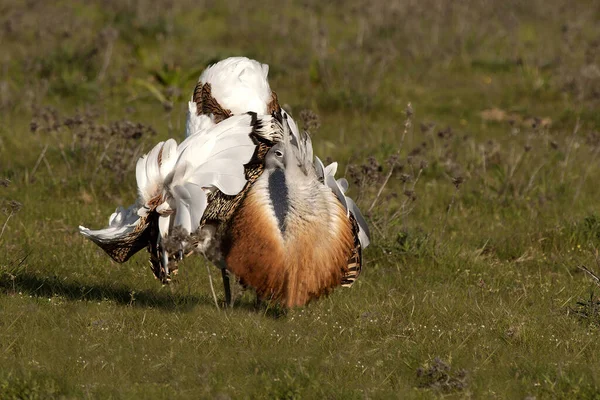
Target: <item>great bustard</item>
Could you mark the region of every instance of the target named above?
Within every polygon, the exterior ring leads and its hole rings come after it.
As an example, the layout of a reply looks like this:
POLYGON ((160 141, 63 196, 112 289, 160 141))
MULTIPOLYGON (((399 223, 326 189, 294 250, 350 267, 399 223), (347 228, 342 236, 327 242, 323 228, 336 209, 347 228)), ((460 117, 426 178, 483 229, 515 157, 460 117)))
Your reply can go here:
POLYGON ((339 285, 351 286, 360 272, 362 264, 362 251, 369 243, 367 225, 353 201, 344 195, 349 185, 345 179, 335 180, 336 162, 325 167, 317 157, 313 158, 311 141, 307 134, 300 132, 292 119, 280 106, 267 81, 268 66, 241 56, 224 60, 208 68, 202 73, 190 102, 186 127, 187 139, 178 147, 194 149, 186 152, 189 158, 173 168, 185 169, 183 185, 173 185, 168 170, 148 180, 161 189, 158 199, 155 191, 144 189, 144 173, 139 169, 148 163, 153 171, 155 162, 161 164, 164 148, 170 151, 175 144, 171 141, 157 145, 149 155, 138 163, 139 204, 113 214, 109 228, 97 232, 81 228, 81 232, 102 247, 117 261, 122 262, 148 244, 154 274, 164 282, 168 281, 177 261, 193 248, 199 249, 222 268, 227 304, 230 300, 229 282, 225 268, 237 275, 243 283, 256 289, 259 298, 273 299, 286 306, 301 305, 339 285), (230 124, 252 128, 244 139, 247 153, 221 164, 221 168, 235 168, 237 173, 231 175, 238 186, 220 187, 213 181, 205 184, 184 164, 192 162, 195 154, 207 156, 207 151, 196 137, 219 137, 216 141, 224 150, 241 147, 235 139, 213 135, 230 124), (169 233, 179 230, 195 235, 191 239, 185 235, 175 241, 175 245, 167 246, 169 233), (198 143, 190 147, 186 142, 198 143), (247 144, 250 137, 253 147, 247 144))

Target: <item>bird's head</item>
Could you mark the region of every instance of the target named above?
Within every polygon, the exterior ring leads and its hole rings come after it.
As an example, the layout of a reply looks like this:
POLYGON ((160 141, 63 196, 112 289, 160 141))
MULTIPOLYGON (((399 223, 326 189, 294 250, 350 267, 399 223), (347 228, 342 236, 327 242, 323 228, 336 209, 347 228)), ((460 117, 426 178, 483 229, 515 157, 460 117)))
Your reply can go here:
POLYGON ((279 142, 272 147, 267 153, 265 159, 265 170, 272 172, 277 169, 284 170, 286 169, 286 157, 288 153, 288 149, 286 149, 286 144, 282 142, 279 142))

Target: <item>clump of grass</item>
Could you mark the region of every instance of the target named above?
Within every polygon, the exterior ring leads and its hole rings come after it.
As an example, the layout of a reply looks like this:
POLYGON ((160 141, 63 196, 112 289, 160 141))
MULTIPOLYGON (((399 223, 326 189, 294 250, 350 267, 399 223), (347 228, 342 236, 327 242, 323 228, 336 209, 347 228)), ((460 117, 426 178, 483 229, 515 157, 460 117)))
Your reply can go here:
POLYGON ((579 320, 593 326, 600 327, 600 301, 592 289, 588 299, 582 299, 576 302, 575 306, 569 309, 573 314, 579 318, 579 320))
POLYGON ((597 214, 592 214, 585 217, 583 222, 582 230, 585 235, 600 240, 600 218, 597 214))
POLYGON ((431 362, 425 366, 417 369, 417 387, 419 388, 432 389, 440 391, 443 393, 450 393, 464 390, 468 386, 467 379, 467 371, 463 369, 453 372, 450 365, 437 357, 431 362))
POLYGON ((357 191, 357 202, 369 205, 364 210, 370 222, 382 240, 394 239, 398 226, 402 226, 407 216, 413 212, 419 198, 417 186, 424 172, 429 164, 424 154, 414 154, 405 150, 404 146, 407 136, 412 132, 414 111, 412 106, 409 102, 404 111, 405 119, 392 154, 382 157, 371 155, 362 164, 350 163, 347 168, 348 177, 357 191))
MULTIPOLYGON (((153 127, 145 124, 124 119, 103 123, 98 121, 99 117, 97 112, 89 108, 77 111, 73 116, 63 116, 55 109, 51 107, 42 107, 34 112, 30 127, 31 133, 48 135, 52 138, 51 145, 60 154, 68 173, 72 172, 72 162, 78 163, 78 170, 88 178, 94 179, 101 170, 109 172, 113 180, 121 182, 131 176, 130 172, 134 170, 137 161, 142 154, 145 146, 145 140, 153 137, 157 134, 153 127)), ((41 157, 50 169, 44 150, 41 157)))

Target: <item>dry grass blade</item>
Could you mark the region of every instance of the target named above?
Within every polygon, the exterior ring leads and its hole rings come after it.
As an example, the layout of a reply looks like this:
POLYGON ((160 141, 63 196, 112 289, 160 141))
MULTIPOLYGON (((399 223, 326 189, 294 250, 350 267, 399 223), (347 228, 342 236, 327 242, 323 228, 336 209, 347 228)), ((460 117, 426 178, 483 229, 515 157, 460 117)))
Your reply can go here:
POLYGON ((578 268, 582 270, 588 274, 593 280, 596 285, 600 287, 600 277, 593 272, 585 266, 583 265, 578 266, 578 268))
MULTIPOLYGON (((405 110, 406 119, 405 120, 403 132, 400 141, 396 154, 396 156, 399 156, 402 149, 403 148, 407 133, 412 126, 412 117, 414 112, 411 103, 409 102, 405 110)), ((394 169, 396 165, 396 161, 394 161, 390 167, 390 169, 379 189, 368 210, 368 214, 372 211, 380 197, 384 189, 394 172, 394 169)))
POLYGON ((205 259, 205 264, 207 271, 209 282, 210 287, 215 306, 219 311, 220 309, 216 293, 214 288, 211 270, 210 264, 211 264, 208 259, 209 258, 204 257, 205 259))
POLYGON ((38 168, 40 164, 44 158, 47 150, 49 146, 47 143, 42 150, 35 164, 29 177, 30 184, 32 181, 33 183, 33 179, 38 168))
POLYGON ((574 146, 575 137, 580 128, 580 118, 578 117, 575 124, 570 137, 569 140, 568 148, 561 174, 560 183, 563 184, 564 182, 566 172, 568 168, 569 163, 571 154, 574 146))

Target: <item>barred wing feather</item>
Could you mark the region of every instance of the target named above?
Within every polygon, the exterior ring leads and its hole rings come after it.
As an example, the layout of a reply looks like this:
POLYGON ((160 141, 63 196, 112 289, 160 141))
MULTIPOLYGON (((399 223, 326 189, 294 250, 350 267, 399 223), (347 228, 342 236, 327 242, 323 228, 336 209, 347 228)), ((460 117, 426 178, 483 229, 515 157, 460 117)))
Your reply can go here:
POLYGON ((120 207, 112 214, 109 220, 109 225, 106 229, 92 230, 79 225, 80 233, 104 249, 107 254, 116 261, 120 263, 127 261, 133 254, 145 247, 145 243, 139 240, 148 226, 148 223, 145 217, 141 217, 137 214, 138 206, 133 205, 127 209, 120 207))
POLYGON ((362 266, 362 250, 370 245, 370 235, 366 221, 355 202, 350 197, 345 195, 348 189, 348 181, 343 178, 335 180, 335 175, 337 171, 338 164, 334 162, 325 167, 319 158, 315 157, 314 163, 317 174, 326 186, 330 188, 344 207, 351 222, 355 236, 355 243, 354 250, 348 261, 347 270, 342 279, 342 287, 351 287, 360 274, 362 266))

